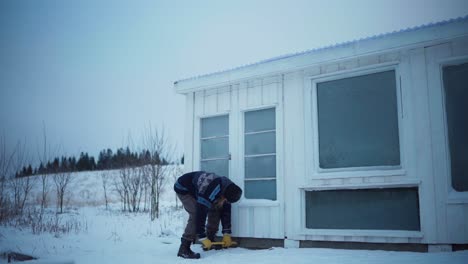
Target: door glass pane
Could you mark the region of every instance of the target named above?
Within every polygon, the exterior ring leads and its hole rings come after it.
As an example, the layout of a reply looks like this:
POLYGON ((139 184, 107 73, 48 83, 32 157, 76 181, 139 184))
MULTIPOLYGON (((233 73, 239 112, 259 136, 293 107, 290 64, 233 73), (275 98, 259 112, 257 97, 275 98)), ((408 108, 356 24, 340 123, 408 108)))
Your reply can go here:
POLYGON ((392 188, 390 189, 372 189, 350 190, 310 191, 306 192, 306 227, 313 229, 345 229, 390 230, 420 230, 420 224, 418 194, 417 188, 392 188))
POLYGON ((260 133, 256 134, 249 134, 245 135, 245 155, 271 154, 276 152, 276 134, 273 130, 273 132, 260 133))
POLYGON ((254 181, 245 181, 245 197, 249 199, 263 199, 276 200, 276 180, 256 180, 254 181))
POLYGON ((223 137, 221 138, 215 138, 205 139, 201 141, 201 145, 202 159, 218 158, 223 157, 225 158, 228 157, 229 151, 229 146, 228 137, 223 137))
POLYGON ((200 151, 201 161, 200 166, 201 170, 215 173, 219 175, 229 177, 229 118, 227 114, 222 116, 210 117, 201 119, 201 132, 200 151), (217 160, 210 160, 215 159, 217 160))
POLYGON ((201 170, 214 173, 218 175, 223 176, 229 177, 228 168, 229 168, 228 159, 222 159, 218 160, 201 161, 201 170))
POLYGON ((268 178, 276 178, 276 135, 275 108, 251 111, 245 113, 244 118, 245 122, 244 127, 244 159, 245 197, 249 199, 265 199, 276 200, 276 181, 268 178))
POLYGON ((457 191, 468 191, 468 63, 464 64, 444 67, 443 72, 443 76, 445 92, 445 98, 447 125, 450 152, 451 174, 452 186, 457 191))
POLYGON ((246 133, 253 132, 270 130, 274 130, 275 128, 275 108, 271 108, 269 109, 261 110, 246 112, 245 115, 245 131, 246 133))
POLYGON ((222 115, 224 116, 219 116, 207 118, 203 118, 202 120, 201 127, 201 137, 204 138, 216 136, 221 136, 230 134, 229 133, 229 122, 228 115, 222 115))
POLYGON ((370 166, 391 166, 400 164, 400 155, 395 70, 319 83, 317 85, 317 95, 319 142, 319 159, 321 168, 336 168, 370 166))
POLYGON ((276 155, 271 156, 249 157, 245 158, 245 178, 267 178, 276 177, 276 155))

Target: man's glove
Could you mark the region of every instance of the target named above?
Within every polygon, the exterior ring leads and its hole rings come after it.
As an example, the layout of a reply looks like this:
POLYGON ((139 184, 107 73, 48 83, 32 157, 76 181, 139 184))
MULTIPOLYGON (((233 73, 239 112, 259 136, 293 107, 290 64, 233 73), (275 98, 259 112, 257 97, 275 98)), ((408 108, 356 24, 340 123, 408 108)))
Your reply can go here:
POLYGON ((222 235, 224 236, 223 237, 222 241, 224 245, 222 246, 226 248, 227 248, 232 246, 233 242, 231 236, 231 234, 226 233, 222 235))
POLYGON ((198 240, 201 242, 203 250, 210 250, 212 246, 212 241, 209 239, 205 237, 206 238, 202 238, 198 240))

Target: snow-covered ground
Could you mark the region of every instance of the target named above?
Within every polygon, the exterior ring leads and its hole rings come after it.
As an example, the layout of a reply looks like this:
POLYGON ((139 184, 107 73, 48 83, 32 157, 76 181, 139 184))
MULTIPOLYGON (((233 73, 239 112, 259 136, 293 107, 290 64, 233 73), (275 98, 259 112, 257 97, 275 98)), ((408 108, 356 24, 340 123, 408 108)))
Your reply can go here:
MULTIPOLYGON (((49 233, 43 233, 39 235, 32 234, 31 230, 0 226, 0 252, 13 251, 35 256, 39 260, 24 262, 28 263, 189 263, 193 262, 202 263, 231 263, 235 264, 244 263, 314 263, 318 264, 339 263, 386 263, 390 264, 445 263, 468 263, 468 251, 441 253, 422 253, 352 250, 314 249, 293 249, 275 248, 267 250, 250 250, 240 248, 216 251, 203 252, 198 245, 191 247, 195 251, 200 252, 203 257, 199 260, 185 260, 176 256, 180 241, 180 236, 185 225, 186 213, 181 209, 176 209, 175 195, 172 190, 173 179, 169 179, 163 197, 161 218, 151 223, 148 213, 122 213, 116 194, 112 196, 113 203, 110 210, 105 210, 100 172, 84 172, 73 175, 74 181, 70 189, 72 194, 68 198, 70 205, 67 209, 67 213, 60 216, 62 222, 73 221, 80 224, 80 231, 55 236, 49 233)), ((6 263, 6 259, 0 257, 0 263, 6 263)), ((37 189, 33 197, 39 194, 37 189)), ((112 175, 117 175, 115 171, 112 175)))

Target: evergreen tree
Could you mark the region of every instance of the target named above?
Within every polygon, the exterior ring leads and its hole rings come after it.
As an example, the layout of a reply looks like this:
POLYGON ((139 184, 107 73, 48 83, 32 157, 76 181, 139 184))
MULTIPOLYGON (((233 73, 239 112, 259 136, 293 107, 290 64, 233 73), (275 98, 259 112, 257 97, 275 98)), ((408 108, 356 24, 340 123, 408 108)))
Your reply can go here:
POLYGON ((24 176, 29 176, 33 175, 33 172, 32 167, 33 166, 29 165, 26 171, 26 175, 24 176))
POLYGON ((39 174, 44 174, 45 172, 45 168, 42 162, 41 161, 38 171, 39 174))
POLYGON ((60 165, 59 158, 55 158, 52 164, 52 168, 54 173, 59 171, 60 165))
POLYGON ((92 155, 89 159, 88 157, 88 170, 92 170, 91 171, 96 169, 96 164, 95 160, 93 156, 92 155))

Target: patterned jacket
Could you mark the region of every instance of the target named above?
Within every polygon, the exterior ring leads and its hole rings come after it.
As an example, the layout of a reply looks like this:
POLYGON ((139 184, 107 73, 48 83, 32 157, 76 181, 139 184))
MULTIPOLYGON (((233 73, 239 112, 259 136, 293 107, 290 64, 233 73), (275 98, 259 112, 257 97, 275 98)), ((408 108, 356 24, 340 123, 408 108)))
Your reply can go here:
MULTIPOLYGON (((187 194, 191 195, 196 199, 197 203, 196 225, 197 235, 201 238, 206 237, 205 226, 206 218, 209 210, 212 209, 214 202, 225 192, 225 188, 233 182, 226 177, 202 171, 196 171, 194 172, 187 173, 179 177, 174 185, 174 189, 176 193, 184 195, 187 194)), ((226 201, 223 207, 221 218, 223 228, 222 233, 231 233, 231 204, 226 201)))

